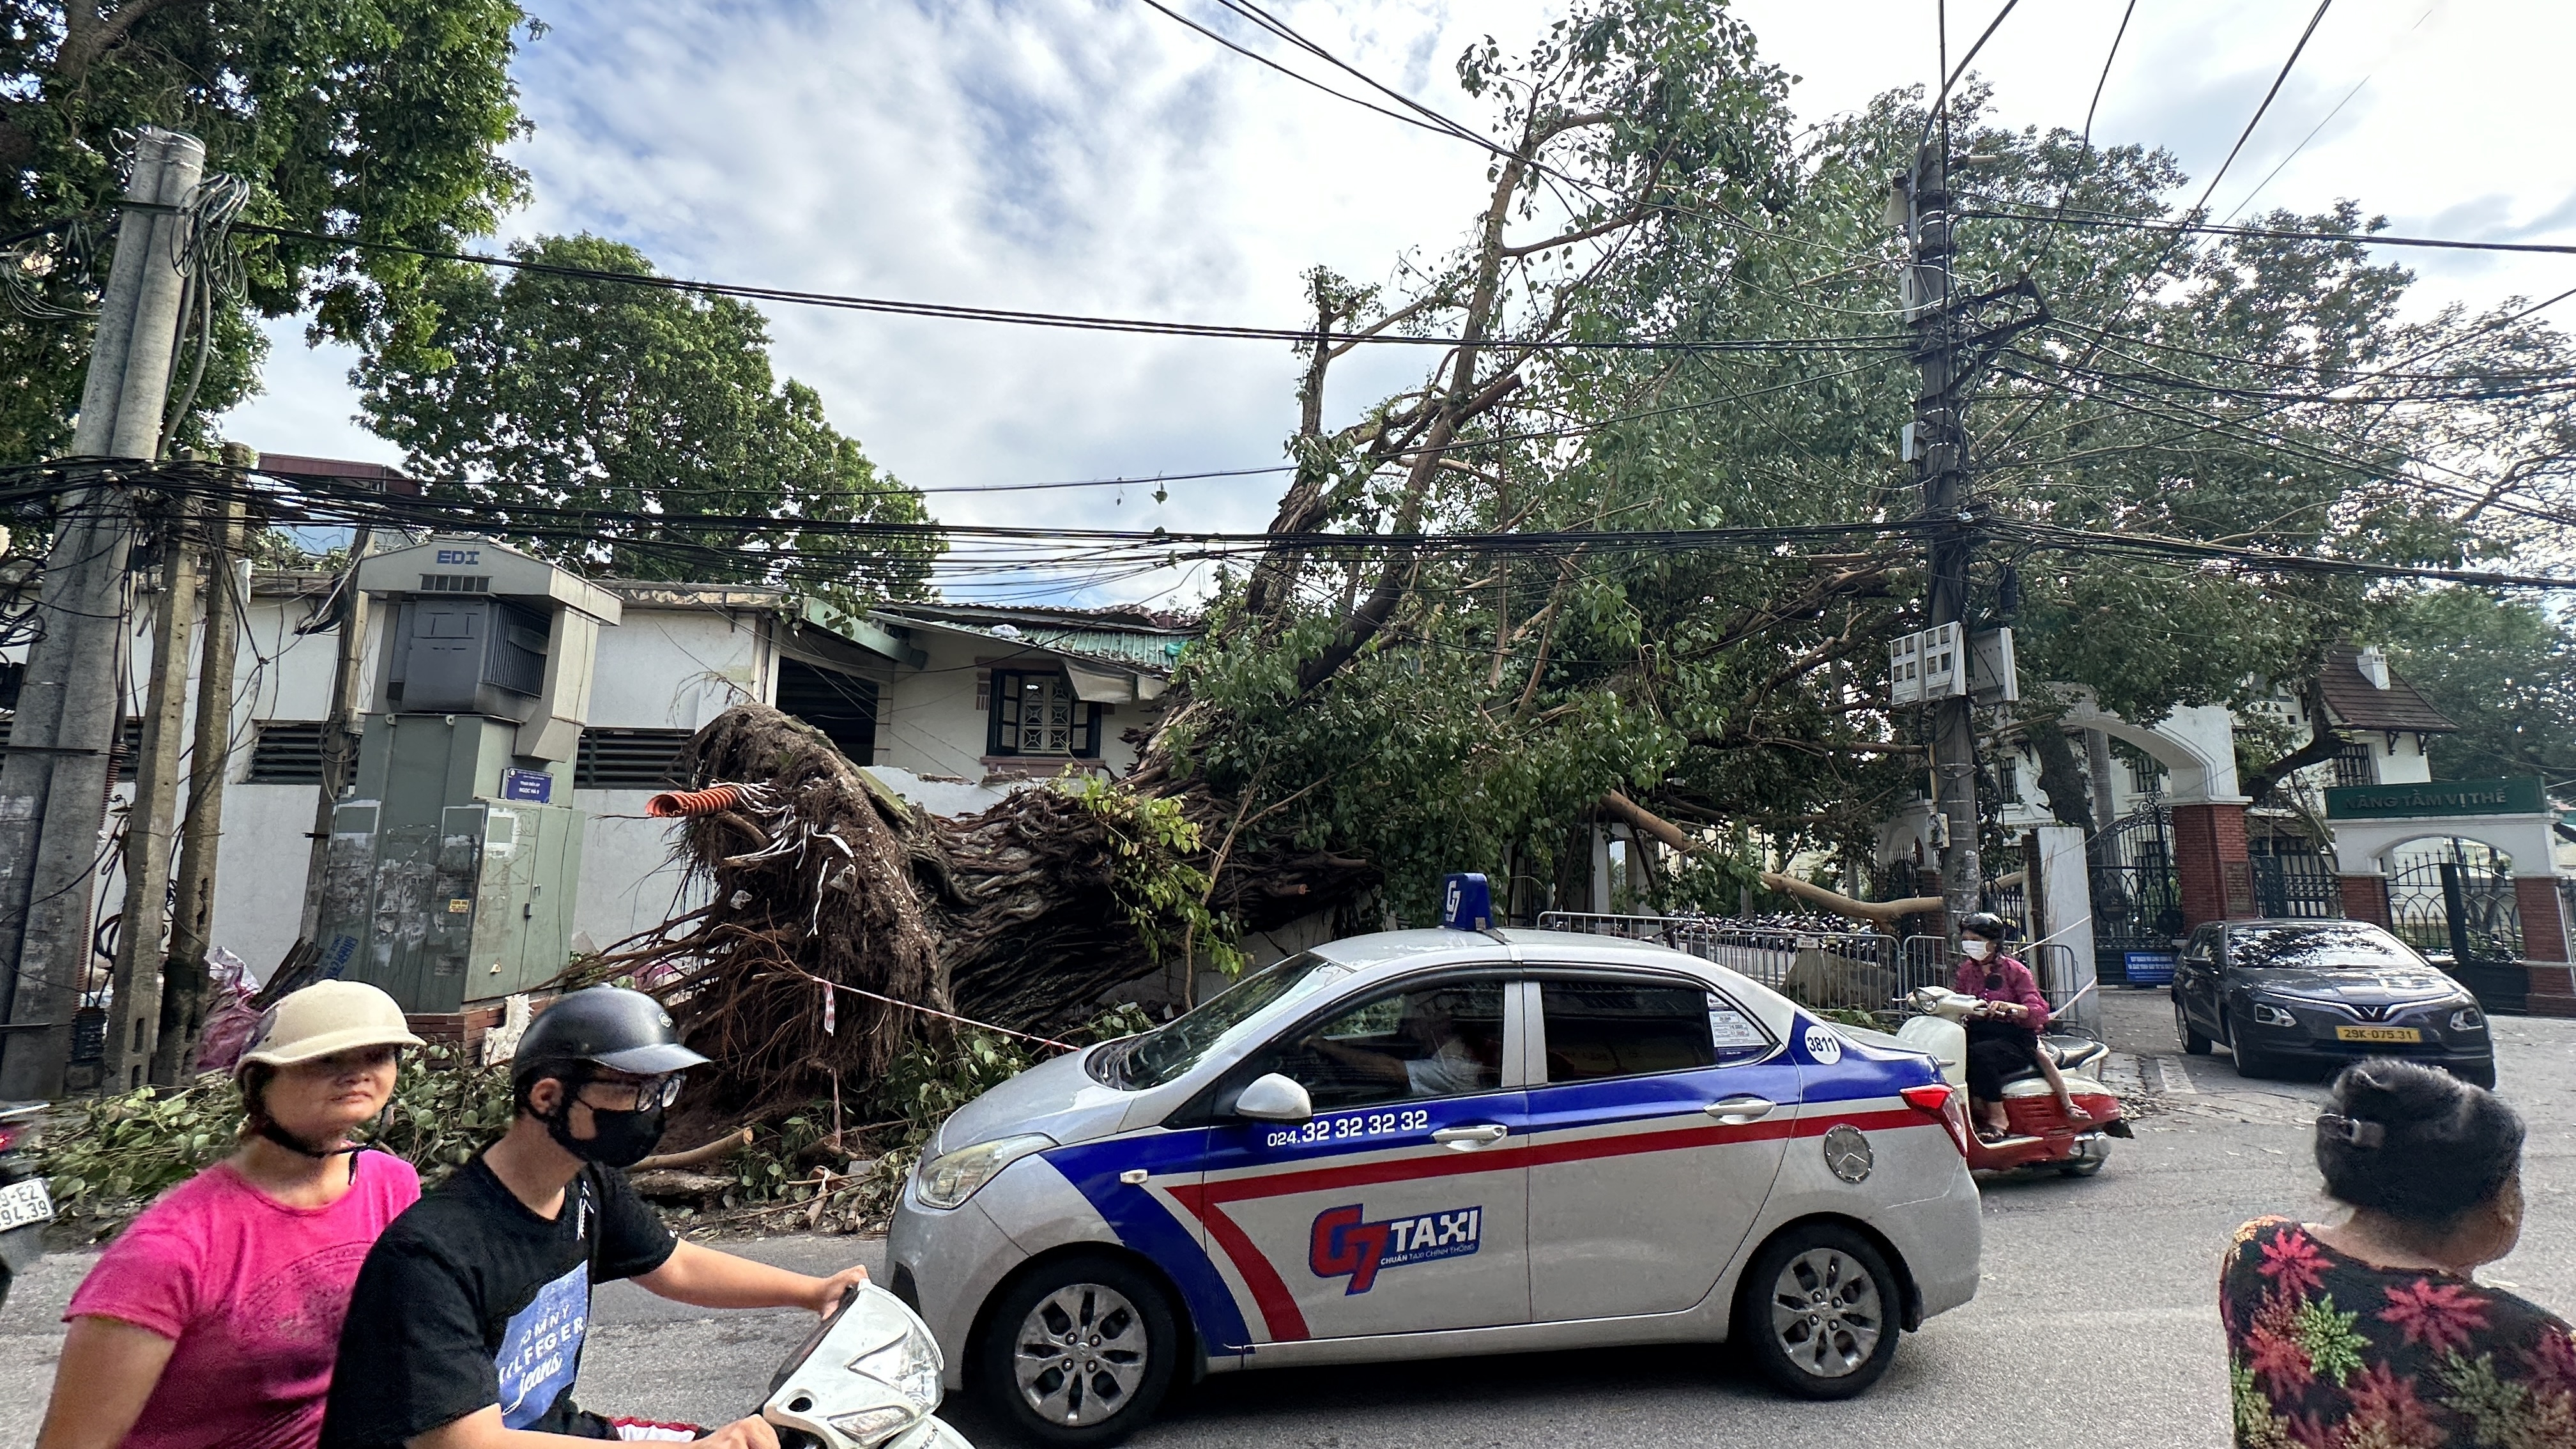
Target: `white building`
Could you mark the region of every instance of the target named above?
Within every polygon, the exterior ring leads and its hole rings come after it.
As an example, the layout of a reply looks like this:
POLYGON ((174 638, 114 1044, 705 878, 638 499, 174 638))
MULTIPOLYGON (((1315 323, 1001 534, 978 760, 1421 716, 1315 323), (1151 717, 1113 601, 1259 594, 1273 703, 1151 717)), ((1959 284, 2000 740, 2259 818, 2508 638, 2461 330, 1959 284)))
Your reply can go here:
MULTIPOLYGON (((765 587, 603 582, 623 605, 623 623, 600 630, 587 725, 569 767, 569 803, 587 815, 575 928, 605 946, 687 908, 669 822, 644 818, 644 801, 670 784, 677 754, 697 729, 739 701, 769 703, 814 725, 911 801, 942 815, 972 814, 1000 801, 1010 788, 1072 770, 1124 774, 1137 758, 1129 733, 1152 726, 1173 666, 1196 630, 1189 621, 1136 609, 1081 610, 940 604, 891 605, 860 618, 765 587)), ((336 574, 267 571, 251 577, 240 647, 212 941, 265 976, 298 940, 319 786, 321 721, 328 714, 337 637, 328 608, 336 574)), ((148 596, 137 608, 128 711, 138 710, 151 649, 148 596)), ((361 680, 377 680, 391 609, 372 610, 361 680)), ((102 922, 122 908, 123 874, 112 868, 98 884, 96 914, 102 922)), ((128 802, 140 722, 129 718, 115 812, 128 802)))

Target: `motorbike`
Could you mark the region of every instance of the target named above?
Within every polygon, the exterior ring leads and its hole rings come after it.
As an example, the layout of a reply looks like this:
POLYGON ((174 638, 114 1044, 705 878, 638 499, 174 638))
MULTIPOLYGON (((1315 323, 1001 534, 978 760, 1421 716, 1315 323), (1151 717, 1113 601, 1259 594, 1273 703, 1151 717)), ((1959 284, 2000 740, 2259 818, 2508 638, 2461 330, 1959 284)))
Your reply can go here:
MULTIPOLYGON (((2110 1138, 2135 1135, 2122 1115, 2118 1098, 2103 1084, 2100 1073, 2110 1051, 2103 1043, 2080 1036, 2052 1033, 2041 1035, 2040 1046, 2056 1063, 2077 1109, 2092 1120, 2078 1124, 2068 1119, 2036 1063, 2007 1075, 2002 1092, 2008 1135, 1998 1142, 1985 1142, 1972 1130, 1960 1133, 1960 1145, 1973 1171, 2057 1170, 2068 1176, 2093 1176, 2108 1162, 2110 1138)), ((1986 1006, 1978 997, 1928 985, 1909 994, 1905 1001, 1914 1014, 1895 1033, 1899 1040, 1936 1058, 1947 1081, 1964 1093, 1968 1022, 1986 1006)))
POLYGON ((872 1283, 850 1289, 839 1305, 783 1363, 771 1381, 760 1413, 777 1431, 783 1449, 973 1449, 969 1442, 931 1412, 941 1403, 944 1365, 940 1349, 924 1322, 896 1296, 872 1283))
POLYGON ((45 1108, 44 1102, 0 1104, 0 1305, 5 1305, 12 1280, 43 1253, 43 1233, 55 1214, 45 1180, 37 1173, 38 1118, 45 1108))

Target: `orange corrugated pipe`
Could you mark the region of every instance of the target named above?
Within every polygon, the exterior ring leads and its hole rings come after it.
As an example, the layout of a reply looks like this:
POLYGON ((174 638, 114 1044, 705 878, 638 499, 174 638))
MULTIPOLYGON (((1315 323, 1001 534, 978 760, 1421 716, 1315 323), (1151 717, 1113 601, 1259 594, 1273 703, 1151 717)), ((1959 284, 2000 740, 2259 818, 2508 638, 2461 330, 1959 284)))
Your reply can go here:
POLYGON ((654 818, 679 818, 711 815, 734 807, 742 799, 742 788, 737 785, 728 784, 695 791, 668 791, 655 794, 646 803, 646 816, 654 818))

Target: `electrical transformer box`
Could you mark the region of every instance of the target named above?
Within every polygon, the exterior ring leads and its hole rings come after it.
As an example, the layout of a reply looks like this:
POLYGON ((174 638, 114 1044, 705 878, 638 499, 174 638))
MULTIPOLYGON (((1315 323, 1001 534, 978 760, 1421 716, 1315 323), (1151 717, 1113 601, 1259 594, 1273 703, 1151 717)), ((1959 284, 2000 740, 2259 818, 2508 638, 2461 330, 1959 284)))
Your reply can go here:
POLYGON ((563 970, 580 860, 583 818, 567 807, 487 799, 442 808, 435 825, 390 822, 380 800, 349 800, 335 807, 323 915, 333 926, 323 960, 324 973, 369 981, 384 988, 412 1012, 441 1013, 539 987, 563 970))

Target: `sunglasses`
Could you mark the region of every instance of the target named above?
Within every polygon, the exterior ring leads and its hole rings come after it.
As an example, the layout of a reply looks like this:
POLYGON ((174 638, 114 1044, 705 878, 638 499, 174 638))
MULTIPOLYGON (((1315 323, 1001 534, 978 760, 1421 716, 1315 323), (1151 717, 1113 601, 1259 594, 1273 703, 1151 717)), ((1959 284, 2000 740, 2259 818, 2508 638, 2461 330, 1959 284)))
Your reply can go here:
POLYGON ((597 1111, 636 1111, 670 1107, 680 1095, 685 1081, 685 1072, 673 1072, 650 1077, 594 1080, 584 1085, 580 1098, 597 1111))

